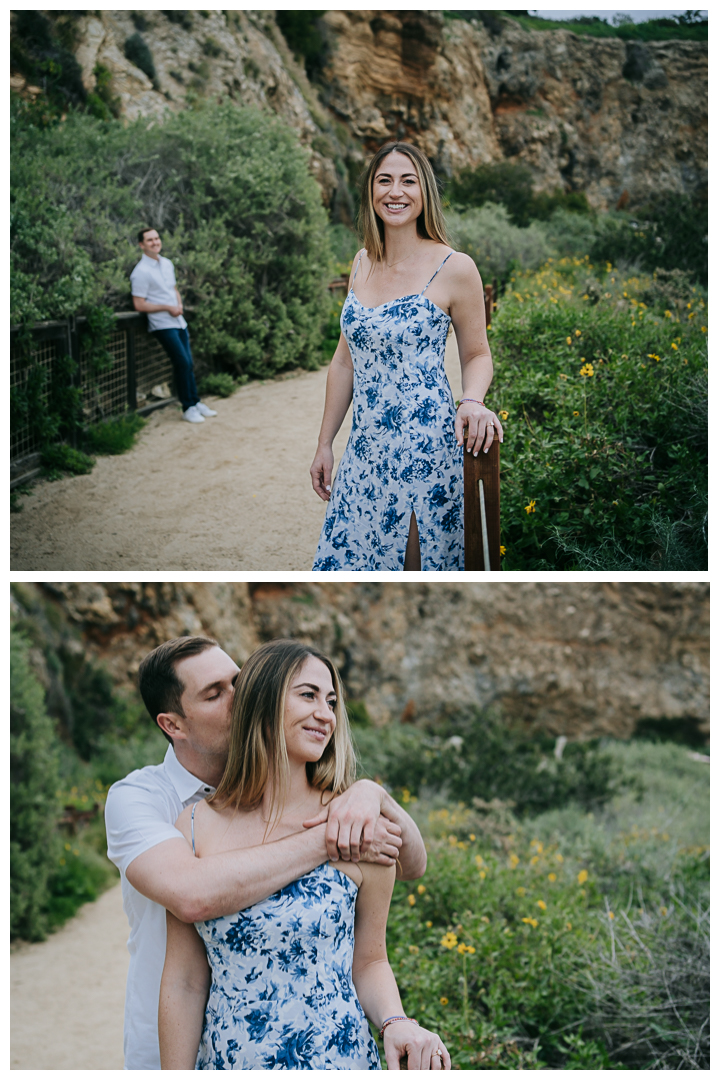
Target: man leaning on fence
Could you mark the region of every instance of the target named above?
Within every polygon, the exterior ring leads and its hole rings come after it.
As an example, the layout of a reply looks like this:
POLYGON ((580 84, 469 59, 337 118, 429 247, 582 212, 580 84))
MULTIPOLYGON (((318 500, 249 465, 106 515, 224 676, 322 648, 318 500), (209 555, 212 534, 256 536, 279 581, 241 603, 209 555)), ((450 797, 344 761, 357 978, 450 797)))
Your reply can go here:
POLYGON ((216 412, 200 401, 196 385, 187 324, 183 316, 183 304, 177 289, 173 262, 160 255, 162 241, 154 228, 143 228, 138 234, 138 243, 143 255, 130 274, 134 310, 148 314, 148 330, 157 337, 172 362, 177 390, 183 410, 183 419, 193 423, 202 423, 207 416, 216 416, 216 412))

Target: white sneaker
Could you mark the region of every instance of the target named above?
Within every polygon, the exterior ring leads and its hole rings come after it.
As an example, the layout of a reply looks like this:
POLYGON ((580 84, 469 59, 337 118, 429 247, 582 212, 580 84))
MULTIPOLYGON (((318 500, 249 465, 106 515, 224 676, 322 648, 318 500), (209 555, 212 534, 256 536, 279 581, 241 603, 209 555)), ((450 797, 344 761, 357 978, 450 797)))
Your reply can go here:
POLYGON ((182 419, 192 423, 199 423, 204 422, 204 418, 200 413, 196 405, 195 404, 182 413, 182 419))
POLYGON ((195 404, 194 408, 199 412, 201 416, 206 417, 211 417, 217 415, 216 411, 211 409, 206 405, 200 401, 195 404))

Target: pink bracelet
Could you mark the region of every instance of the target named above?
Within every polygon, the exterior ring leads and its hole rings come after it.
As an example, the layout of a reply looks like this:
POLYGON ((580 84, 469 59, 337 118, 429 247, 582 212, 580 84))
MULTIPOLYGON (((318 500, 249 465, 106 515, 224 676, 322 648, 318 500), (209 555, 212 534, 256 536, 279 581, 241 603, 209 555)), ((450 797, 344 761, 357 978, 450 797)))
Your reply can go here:
POLYGON ((459 403, 460 404, 467 402, 475 403, 479 404, 483 407, 486 407, 483 402, 476 399, 462 398, 459 403))
POLYGON ((382 1025, 379 1032, 379 1036, 383 1038, 385 1030, 388 1026, 396 1022, 404 1021, 413 1023, 419 1026, 418 1020, 404 1016, 394 1016, 396 1017, 391 1017, 385 1020, 382 1025))

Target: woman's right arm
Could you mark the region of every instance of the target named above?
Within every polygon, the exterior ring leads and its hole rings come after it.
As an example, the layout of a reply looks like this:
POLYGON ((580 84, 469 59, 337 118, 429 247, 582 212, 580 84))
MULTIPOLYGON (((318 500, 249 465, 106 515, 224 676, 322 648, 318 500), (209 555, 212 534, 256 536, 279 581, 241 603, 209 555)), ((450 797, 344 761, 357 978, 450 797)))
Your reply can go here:
POLYGON ((353 385, 353 370, 352 361, 347 343, 342 334, 328 371, 324 412, 318 442, 318 447, 310 471, 313 488, 323 501, 329 501, 334 458, 332 448, 333 441, 344 419, 352 399, 353 385))
MULTIPOLYGON (((352 360, 346 340, 341 333, 340 339, 328 371, 324 412, 318 442, 318 447, 310 471, 313 488, 323 501, 329 501, 334 459, 332 448, 333 441, 344 419, 352 399, 353 383, 353 369, 352 360)), ((350 273, 350 282, 354 280, 360 256, 359 252, 354 258, 350 273)))
POLYGON ((163 1070, 194 1070, 202 1032, 205 1007, 210 983, 210 972, 203 943, 194 926, 180 921, 167 911, 167 941, 165 962, 160 989, 158 1020, 161 1066, 163 1070))

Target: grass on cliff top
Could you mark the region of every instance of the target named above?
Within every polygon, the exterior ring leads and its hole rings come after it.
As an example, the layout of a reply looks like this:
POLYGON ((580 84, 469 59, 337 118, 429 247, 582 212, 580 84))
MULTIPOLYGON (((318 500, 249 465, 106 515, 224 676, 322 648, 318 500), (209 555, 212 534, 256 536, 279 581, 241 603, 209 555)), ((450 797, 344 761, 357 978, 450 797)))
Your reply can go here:
POLYGON ((569 30, 579 35, 586 36, 646 41, 687 40, 708 41, 708 20, 697 13, 688 11, 684 15, 651 19, 637 23, 630 20, 614 25, 597 16, 584 16, 563 20, 545 19, 510 10, 506 11, 485 11, 445 12, 446 17, 453 19, 477 19, 484 23, 491 32, 500 30, 502 25, 498 16, 513 19, 526 30, 550 31, 555 30, 569 30))

